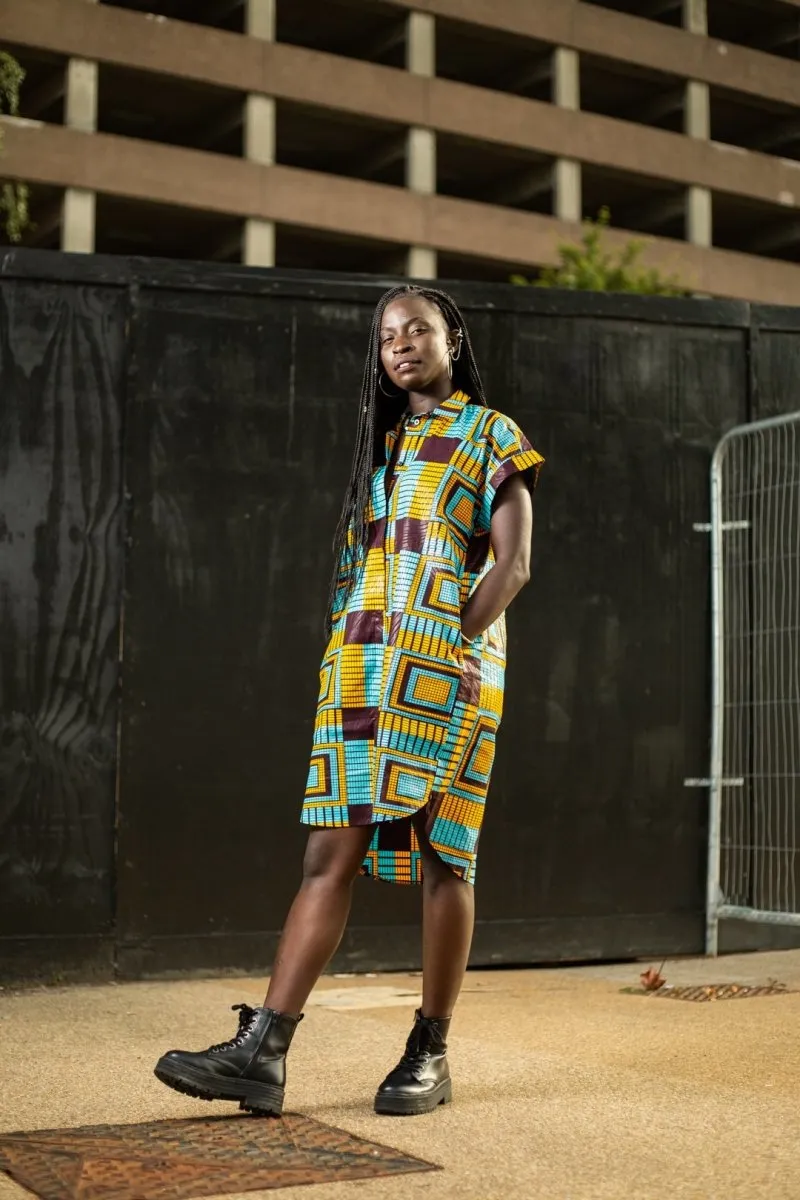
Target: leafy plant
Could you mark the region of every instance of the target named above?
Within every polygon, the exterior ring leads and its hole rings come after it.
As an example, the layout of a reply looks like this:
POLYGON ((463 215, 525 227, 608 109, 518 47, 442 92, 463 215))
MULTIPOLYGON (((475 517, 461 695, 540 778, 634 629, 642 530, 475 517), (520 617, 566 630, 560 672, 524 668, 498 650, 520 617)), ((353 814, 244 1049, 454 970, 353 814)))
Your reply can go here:
MULTIPOLYGON (((0 180, 0 230, 4 230, 7 237, 13 243, 20 242, 23 232, 30 226, 29 209, 29 188, 23 183, 0 180)), ((0 50, 0 115, 7 114, 15 117, 19 111, 20 89, 25 77, 25 71, 12 55, 0 50)), ((2 149, 2 128, 0 128, 0 152, 2 149)))
POLYGON ((687 295, 688 291, 675 276, 665 276, 658 269, 643 267, 640 262, 646 243, 638 239, 632 239, 617 252, 606 249, 603 236, 610 223, 610 209, 602 207, 595 222, 589 221, 579 244, 560 243, 558 249, 560 261, 558 266, 543 269, 539 277, 532 281, 521 275, 512 275, 511 282, 515 284, 549 288, 675 296, 687 295))

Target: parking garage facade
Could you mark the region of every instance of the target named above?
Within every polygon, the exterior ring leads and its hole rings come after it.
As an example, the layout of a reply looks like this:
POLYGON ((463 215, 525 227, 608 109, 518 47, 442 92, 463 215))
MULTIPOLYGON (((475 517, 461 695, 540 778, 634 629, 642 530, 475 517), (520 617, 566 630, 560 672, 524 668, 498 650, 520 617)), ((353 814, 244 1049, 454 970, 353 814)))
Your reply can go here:
POLYGON ((556 260, 559 242, 579 237, 580 222, 609 207, 612 242, 646 237, 646 258, 698 293, 773 303, 800 303, 800 0, 505 0, 176 0, 0 0, 0 47, 16 55, 26 72, 19 117, 4 121, 2 175, 30 183, 33 223, 24 244, 77 252, 148 255, 270 266, 441 278, 503 280, 518 272, 530 277, 556 260))

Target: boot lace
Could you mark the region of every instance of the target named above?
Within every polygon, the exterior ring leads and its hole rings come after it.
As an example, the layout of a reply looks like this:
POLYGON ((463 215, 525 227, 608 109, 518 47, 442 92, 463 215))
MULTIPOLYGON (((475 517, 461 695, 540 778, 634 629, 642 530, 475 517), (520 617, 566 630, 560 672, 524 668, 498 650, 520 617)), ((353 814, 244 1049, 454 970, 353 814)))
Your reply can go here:
POLYGON ((242 1045, 247 1036, 251 1033, 258 1018, 258 1011, 243 1003, 232 1006, 232 1011, 239 1011, 238 1023, 239 1022, 237 1033, 230 1040, 210 1046, 207 1053, 218 1053, 236 1048, 242 1045))
POLYGON ((432 1058, 433 1054, 440 1046, 441 1040, 433 1029, 425 1029, 420 1022, 412 1031, 407 1041, 405 1050, 400 1060, 399 1067, 407 1067, 415 1077, 422 1071, 432 1058))

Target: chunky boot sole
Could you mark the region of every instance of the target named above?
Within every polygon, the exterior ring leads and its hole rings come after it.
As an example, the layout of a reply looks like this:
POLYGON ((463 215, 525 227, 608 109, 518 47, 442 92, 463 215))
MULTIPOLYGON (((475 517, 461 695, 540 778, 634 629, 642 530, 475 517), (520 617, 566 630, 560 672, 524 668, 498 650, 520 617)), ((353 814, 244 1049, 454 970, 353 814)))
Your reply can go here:
POLYGON ((161 1082, 180 1093, 204 1100, 227 1100, 237 1102, 242 1110, 265 1116, 278 1116, 282 1114, 285 1090, 280 1087, 242 1078, 225 1079, 200 1069, 161 1060, 155 1067, 154 1073, 161 1082))
POLYGON ((375 1112, 384 1115, 422 1115, 433 1111, 441 1104, 446 1104, 452 1102, 452 1081, 448 1079, 443 1081, 431 1092, 424 1096, 410 1096, 406 1097, 394 1095, 376 1095, 374 1106, 375 1112))

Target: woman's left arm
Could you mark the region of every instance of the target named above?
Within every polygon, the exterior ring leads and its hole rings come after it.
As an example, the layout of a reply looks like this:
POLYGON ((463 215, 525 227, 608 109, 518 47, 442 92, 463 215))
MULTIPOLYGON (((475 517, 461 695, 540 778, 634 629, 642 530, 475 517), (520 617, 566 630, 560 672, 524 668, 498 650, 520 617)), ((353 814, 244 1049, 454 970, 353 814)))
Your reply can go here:
POLYGON ((530 556, 533 520, 531 495, 521 475, 516 474, 509 477, 499 488, 492 511, 490 530, 491 543, 495 558, 495 564, 481 581, 462 611, 462 630, 465 638, 471 641, 489 627, 505 610, 530 577, 530 556))

